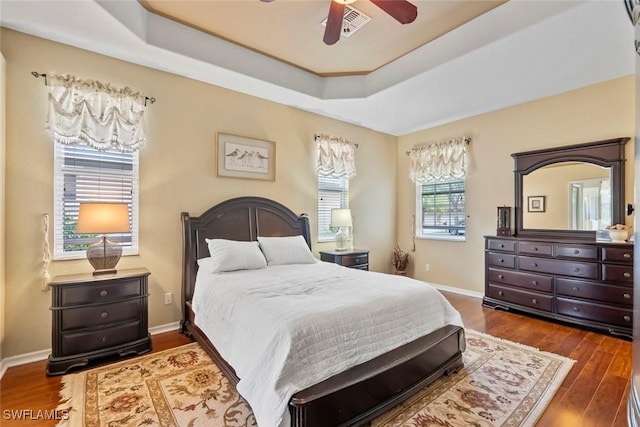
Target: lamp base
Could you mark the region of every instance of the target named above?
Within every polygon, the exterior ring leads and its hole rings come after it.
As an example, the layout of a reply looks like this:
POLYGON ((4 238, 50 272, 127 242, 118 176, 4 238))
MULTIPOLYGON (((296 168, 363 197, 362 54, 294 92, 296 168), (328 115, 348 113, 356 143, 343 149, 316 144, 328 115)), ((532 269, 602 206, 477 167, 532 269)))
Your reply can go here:
POLYGON ((91 245, 87 250, 87 258, 95 270, 93 274, 95 275, 106 274, 112 274, 116 272, 115 268, 122 254, 122 247, 117 243, 108 240, 106 236, 102 236, 101 240, 91 245))
POLYGON ((347 227, 341 227, 339 231, 337 232, 336 237, 336 251, 346 251, 352 249, 352 241, 349 228, 347 227))

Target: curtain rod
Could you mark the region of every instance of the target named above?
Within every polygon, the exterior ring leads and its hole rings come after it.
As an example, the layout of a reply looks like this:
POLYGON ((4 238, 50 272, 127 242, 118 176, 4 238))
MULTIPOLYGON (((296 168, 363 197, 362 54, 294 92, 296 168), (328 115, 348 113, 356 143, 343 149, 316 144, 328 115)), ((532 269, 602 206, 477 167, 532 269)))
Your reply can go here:
MULTIPOLYGON (((463 140, 466 144, 466 145, 470 145, 470 143, 471 139, 468 137, 464 137, 463 140)), ((411 150, 409 150, 404 153, 408 156, 411 154, 411 150)), ((433 145, 432 143, 431 145, 433 145)))
MULTIPOLYGON (((39 73, 35 71, 32 71, 31 74, 32 75, 36 78, 44 77, 45 85, 48 85, 47 78, 47 74, 45 73, 39 73)), ((156 98, 155 97, 151 97, 145 96, 145 100, 144 105, 146 107, 148 101, 151 105, 152 104, 156 102, 156 98)))
MULTIPOLYGON (((323 135, 318 134, 314 134, 314 140, 316 140, 323 135)), ((359 144, 358 143, 354 143, 355 148, 359 148, 359 144)), ((342 139, 344 138, 339 138, 342 139)))

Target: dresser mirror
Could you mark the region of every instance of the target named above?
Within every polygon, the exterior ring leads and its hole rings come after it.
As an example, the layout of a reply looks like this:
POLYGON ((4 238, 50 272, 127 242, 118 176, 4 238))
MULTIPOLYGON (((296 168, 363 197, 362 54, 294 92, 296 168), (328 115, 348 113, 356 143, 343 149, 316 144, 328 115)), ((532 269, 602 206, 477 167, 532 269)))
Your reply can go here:
POLYGON ((595 239, 596 231, 605 229, 608 225, 620 223, 624 224, 624 146, 630 138, 619 138, 582 144, 511 154, 515 161, 515 209, 516 235, 558 238, 595 239))

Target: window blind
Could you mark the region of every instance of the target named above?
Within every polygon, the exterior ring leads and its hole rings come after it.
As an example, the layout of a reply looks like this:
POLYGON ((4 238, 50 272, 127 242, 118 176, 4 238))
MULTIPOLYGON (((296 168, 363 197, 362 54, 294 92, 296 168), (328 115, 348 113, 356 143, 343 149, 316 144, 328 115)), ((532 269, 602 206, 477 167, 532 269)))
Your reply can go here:
POLYGON ((318 242, 334 240, 337 230, 332 230, 330 225, 331 223, 331 210, 339 208, 348 208, 348 179, 341 177, 337 178, 328 176, 322 176, 318 175, 318 242))
POLYGON ((460 180, 453 181, 441 181, 429 182, 417 185, 417 202, 419 223, 418 230, 421 236, 436 235, 447 235, 458 236, 466 234, 465 182, 460 180))
POLYGON ((123 254, 136 254, 138 249, 138 152, 125 152, 114 150, 100 151, 83 144, 65 145, 55 143, 54 180, 54 259, 63 259, 84 257, 86 248, 97 241, 96 235, 80 235, 76 233, 80 202, 113 202, 128 203, 129 209, 131 233, 109 234, 110 240, 120 243, 123 248, 123 254))

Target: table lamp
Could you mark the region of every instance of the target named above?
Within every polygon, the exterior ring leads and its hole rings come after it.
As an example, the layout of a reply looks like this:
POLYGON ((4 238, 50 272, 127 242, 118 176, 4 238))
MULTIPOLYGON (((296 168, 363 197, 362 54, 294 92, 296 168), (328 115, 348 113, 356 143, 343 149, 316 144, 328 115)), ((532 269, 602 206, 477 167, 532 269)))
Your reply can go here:
POLYGON ((130 228, 128 204, 124 203, 108 203, 92 202, 90 203, 80 203, 77 230, 77 234, 102 234, 102 238, 97 242, 88 247, 87 252, 87 258, 95 270, 92 274, 96 275, 117 273, 115 267, 121 256, 122 252, 122 248, 118 243, 108 240, 106 235, 113 233, 126 233, 130 232, 130 228))
POLYGON ((339 230, 336 235, 336 250, 340 251, 350 249, 352 241, 351 236, 352 218, 350 209, 346 209, 332 209, 331 214, 331 227, 337 227, 339 230))

